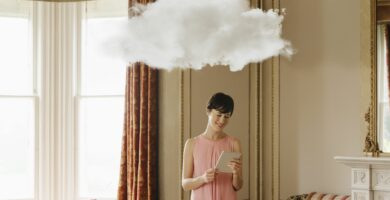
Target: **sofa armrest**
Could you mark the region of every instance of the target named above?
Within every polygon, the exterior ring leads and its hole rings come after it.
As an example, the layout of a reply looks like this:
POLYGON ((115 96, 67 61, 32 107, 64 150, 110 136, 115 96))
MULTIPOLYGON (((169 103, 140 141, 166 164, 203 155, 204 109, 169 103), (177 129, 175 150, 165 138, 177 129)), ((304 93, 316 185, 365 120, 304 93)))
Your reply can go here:
POLYGON ((298 195, 294 195, 287 198, 286 200, 306 200, 306 199, 308 196, 308 194, 302 194, 298 195))
POLYGON ((331 194, 316 192, 311 192, 313 193, 309 193, 306 199, 309 200, 351 200, 351 197, 348 195, 343 195, 331 194))
POLYGON ((312 192, 308 194, 306 194, 294 195, 287 198, 286 200, 351 200, 351 199, 350 195, 343 195, 331 194, 316 192, 312 192))

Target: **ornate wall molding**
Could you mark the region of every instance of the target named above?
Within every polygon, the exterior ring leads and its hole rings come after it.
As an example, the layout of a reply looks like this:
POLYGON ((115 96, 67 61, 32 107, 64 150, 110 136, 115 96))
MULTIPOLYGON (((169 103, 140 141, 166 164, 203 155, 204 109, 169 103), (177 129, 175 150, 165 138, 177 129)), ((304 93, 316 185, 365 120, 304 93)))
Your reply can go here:
POLYGON ((390 198, 390 193, 386 192, 375 192, 374 195, 374 200, 389 200, 390 198))
POLYGON ((390 170, 386 170, 376 169, 372 171, 372 176, 373 180, 372 181, 372 185, 374 190, 389 191, 390 191, 390 170))
POLYGON ((352 168, 352 186, 353 188, 357 188, 368 189, 370 186, 370 181, 369 183, 370 178, 370 174, 368 169, 361 168, 363 169, 358 168, 354 168, 353 170, 352 168))
POLYGON ((376 0, 361 0, 361 28, 360 32, 361 40, 361 48, 360 59, 362 75, 362 82, 361 86, 362 92, 362 109, 364 113, 364 120, 363 131, 367 131, 367 134, 365 138, 364 152, 372 156, 379 156, 380 153, 377 136, 377 76, 376 78, 377 70, 376 65, 377 61, 376 54, 376 0))
POLYGON ((352 200, 368 200, 372 199, 370 192, 357 190, 353 190, 352 193, 352 200))

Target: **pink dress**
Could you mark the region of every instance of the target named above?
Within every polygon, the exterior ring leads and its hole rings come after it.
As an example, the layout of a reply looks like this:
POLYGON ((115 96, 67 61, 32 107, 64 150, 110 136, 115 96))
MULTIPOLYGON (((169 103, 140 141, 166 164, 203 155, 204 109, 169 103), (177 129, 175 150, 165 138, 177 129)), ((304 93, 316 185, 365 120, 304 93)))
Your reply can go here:
MULTIPOLYGON (((214 141, 208 139, 201 135, 194 138, 193 154, 194 158, 194 166, 193 177, 197 177, 202 175, 207 169, 215 167, 218 159, 222 151, 233 151, 233 138, 227 135, 227 136, 221 139, 214 141)), ((207 183, 196 189, 192 190, 191 195, 191 200, 236 200, 237 198, 236 192, 233 188, 232 183, 232 173, 217 173, 213 182, 207 183)))

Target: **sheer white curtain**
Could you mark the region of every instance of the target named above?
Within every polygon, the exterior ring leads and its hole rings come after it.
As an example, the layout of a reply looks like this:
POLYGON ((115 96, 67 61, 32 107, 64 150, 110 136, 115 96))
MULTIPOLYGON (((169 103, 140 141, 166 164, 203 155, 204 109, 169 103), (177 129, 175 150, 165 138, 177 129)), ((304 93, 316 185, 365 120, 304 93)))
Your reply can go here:
POLYGON ((35 49, 36 57, 35 63, 39 69, 39 90, 40 102, 39 106, 40 112, 39 134, 38 141, 39 145, 38 164, 39 167, 37 184, 39 187, 37 198, 41 200, 66 200, 75 199, 75 157, 74 110, 74 87, 72 87, 74 80, 74 71, 77 64, 79 64, 79 47, 76 41, 80 39, 81 17, 82 3, 62 3, 34 2, 33 7, 33 17, 35 49))

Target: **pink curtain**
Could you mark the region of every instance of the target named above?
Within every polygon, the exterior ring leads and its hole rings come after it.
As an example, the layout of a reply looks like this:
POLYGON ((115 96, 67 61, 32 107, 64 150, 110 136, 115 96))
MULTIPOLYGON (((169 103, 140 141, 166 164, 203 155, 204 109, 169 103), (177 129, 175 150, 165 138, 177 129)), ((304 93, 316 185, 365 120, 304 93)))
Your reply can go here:
POLYGON ((153 69, 142 63, 136 63, 128 68, 127 73, 126 93, 125 102, 125 112, 124 129, 122 141, 122 147, 120 173, 120 179, 117 200, 150 200, 158 198, 157 159, 158 154, 157 119, 158 114, 157 97, 158 75, 157 69, 153 69))

